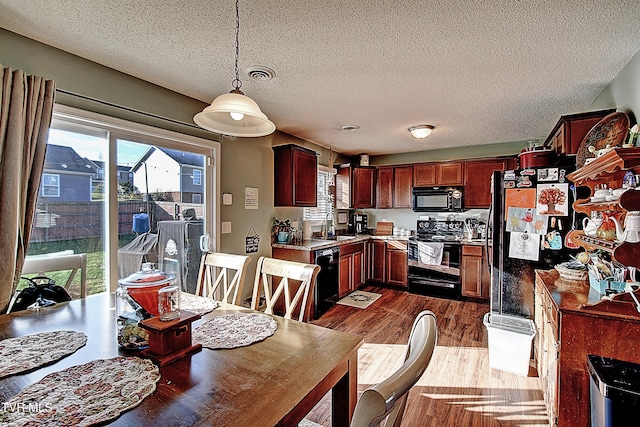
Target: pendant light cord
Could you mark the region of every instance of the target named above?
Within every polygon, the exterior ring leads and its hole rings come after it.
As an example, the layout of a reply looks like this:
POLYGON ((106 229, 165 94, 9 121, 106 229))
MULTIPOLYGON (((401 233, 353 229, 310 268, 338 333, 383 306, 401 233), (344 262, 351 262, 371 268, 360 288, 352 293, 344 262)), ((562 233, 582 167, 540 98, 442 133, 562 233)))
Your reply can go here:
POLYGON ((236 24, 235 31, 235 78, 232 83, 232 85, 236 91, 240 91, 242 84, 239 78, 239 69, 238 65, 239 59, 239 29, 240 25, 239 14, 239 0, 236 0, 235 7, 236 24))

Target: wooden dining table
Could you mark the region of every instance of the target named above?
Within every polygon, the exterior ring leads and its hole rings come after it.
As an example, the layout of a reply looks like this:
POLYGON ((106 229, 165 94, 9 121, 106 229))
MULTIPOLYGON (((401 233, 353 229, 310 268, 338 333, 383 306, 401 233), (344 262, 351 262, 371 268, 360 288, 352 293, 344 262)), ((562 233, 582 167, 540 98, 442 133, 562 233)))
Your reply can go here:
MULTIPOLYGON (((348 426, 357 398, 358 349, 363 343, 362 336, 343 333, 314 325, 273 316, 277 323, 277 329, 274 334, 264 340, 244 347, 214 350, 207 348, 159 368, 161 376, 154 393, 143 400, 140 405, 112 420, 109 425, 120 426, 295 426, 328 392, 332 390, 332 426, 348 426)), ((42 379, 45 375, 94 360, 118 356, 137 355, 119 349, 116 339, 114 295, 104 293, 38 310, 28 310, 0 316, 0 339, 22 336, 46 331, 69 330, 84 332, 88 338, 85 346, 68 356, 52 364, 25 374, 14 375, 0 380, 0 399, 4 403, 27 386, 42 379)), ((250 313, 254 311, 238 306, 222 303, 219 307, 192 324, 194 328, 207 319, 240 311, 250 313)))

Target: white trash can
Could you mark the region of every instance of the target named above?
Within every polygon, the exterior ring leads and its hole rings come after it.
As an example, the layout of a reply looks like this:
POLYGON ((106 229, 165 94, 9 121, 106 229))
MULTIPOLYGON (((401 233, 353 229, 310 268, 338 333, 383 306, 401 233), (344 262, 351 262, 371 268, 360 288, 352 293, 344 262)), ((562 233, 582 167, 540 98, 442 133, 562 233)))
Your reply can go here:
POLYGON ((482 320, 488 331, 489 359, 491 368, 505 371, 519 375, 524 376, 528 375, 532 341, 536 333, 535 323, 532 320, 520 317, 491 313, 486 313, 482 320))

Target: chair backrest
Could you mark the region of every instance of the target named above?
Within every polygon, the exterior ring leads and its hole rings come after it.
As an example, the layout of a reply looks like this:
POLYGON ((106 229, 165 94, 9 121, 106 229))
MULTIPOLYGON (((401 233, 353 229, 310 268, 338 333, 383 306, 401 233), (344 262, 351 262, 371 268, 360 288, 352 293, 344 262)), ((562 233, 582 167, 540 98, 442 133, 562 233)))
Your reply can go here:
POLYGON ((65 254, 59 255, 55 254, 30 256, 25 257, 25 261, 22 270, 22 274, 31 274, 46 275, 46 273, 67 270, 71 270, 70 274, 64 287, 68 291, 78 270, 80 270, 80 298, 86 297, 86 278, 87 274, 86 270, 87 256, 86 252, 81 254, 65 254))
POLYGON ((399 427, 403 416, 409 390, 416 384, 427 368, 430 361, 437 342, 437 330, 435 314, 427 310, 418 314, 414 322, 410 336, 404 364, 388 378, 364 391, 356 405, 350 427, 368 427, 372 425, 377 425, 386 417, 385 427, 399 427))
POLYGON ((217 290, 222 286, 220 300, 237 305, 241 304, 242 293, 244 288, 246 273, 251 257, 249 256, 220 253, 207 253, 203 255, 198 276, 196 294, 202 296, 215 299, 217 290))
POLYGON ((261 257, 258 261, 255 277, 251 309, 258 310, 260 301, 260 293, 264 294, 266 308, 265 313, 274 315, 274 310, 279 298, 283 296, 284 312, 284 317, 291 319, 294 313, 299 309, 297 321, 308 321, 312 316, 312 307, 309 302, 312 297, 317 275, 320 270, 319 265, 309 264, 265 257, 261 257))

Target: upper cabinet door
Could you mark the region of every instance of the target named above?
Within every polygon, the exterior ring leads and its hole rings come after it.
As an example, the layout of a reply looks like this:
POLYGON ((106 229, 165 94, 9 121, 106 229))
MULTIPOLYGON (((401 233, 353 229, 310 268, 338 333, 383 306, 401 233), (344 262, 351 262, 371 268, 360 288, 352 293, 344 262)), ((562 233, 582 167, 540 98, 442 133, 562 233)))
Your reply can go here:
POLYGON ((352 174, 353 208, 358 209, 371 208, 375 208, 376 173, 376 169, 372 167, 354 167, 352 174))
POLYGON ((425 187, 447 185, 463 185, 463 169, 462 162, 448 162, 444 163, 438 163, 416 164, 412 167, 414 168, 413 172, 414 180, 413 178, 414 187, 425 187))
POLYGON ((394 179, 393 208, 412 208, 412 193, 413 171, 413 167, 411 166, 394 167, 394 179))
POLYGON ((376 207, 379 209, 393 208, 393 201, 394 193, 393 188, 394 178, 393 180, 394 171, 394 167, 380 167, 377 169, 376 200, 376 207))
POLYGON ((437 181, 436 185, 463 185, 463 171, 462 162, 451 162, 449 163, 437 163, 437 181))
POLYGON ((575 114, 561 116, 543 145, 555 148, 557 154, 562 155, 576 154, 581 143, 584 138, 594 125, 598 123, 603 118, 609 114, 616 111, 615 109, 604 110, 575 114))
POLYGON ((412 204, 412 200, 413 166, 399 166, 395 167, 377 167, 377 187, 377 208, 381 209, 390 208, 411 208, 412 204))
POLYGON ((418 164, 414 165, 414 187, 425 187, 432 186, 436 185, 436 163, 431 163, 429 164, 418 164))
POLYGON ((465 179, 463 195, 463 207, 468 209, 473 208, 488 208, 491 203, 491 177, 494 171, 502 171, 508 168, 508 159, 486 159, 479 161, 469 161, 465 162, 465 179))
POLYGON ((313 151, 294 145, 281 146, 273 147, 274 153, 274 206, 282 206, 313 207, 317 205, 317 154, 313 151))

